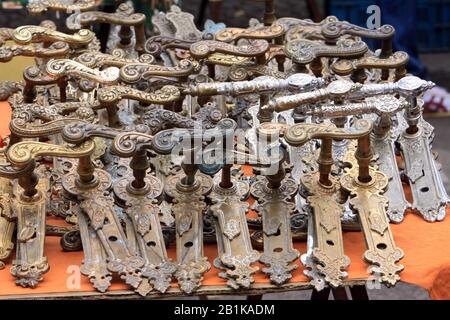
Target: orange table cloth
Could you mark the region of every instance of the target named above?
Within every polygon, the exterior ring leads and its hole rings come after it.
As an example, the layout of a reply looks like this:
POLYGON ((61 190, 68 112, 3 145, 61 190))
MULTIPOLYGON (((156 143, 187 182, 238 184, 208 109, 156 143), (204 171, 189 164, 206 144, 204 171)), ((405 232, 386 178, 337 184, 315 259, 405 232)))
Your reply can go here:
MULTIPOLYGON (((450 210, 448 210, 448 217, 441 222, 429 223, 425 221, 418 215, 411 212, 407 212, 405 219, 400 225, 391 224, 396 244, 404 251, 405 255, 400 262, 405 268, 400 274, 402 281, 420 286, 428 290, 432 299, 450 299, 450 210)), ((44 279, 35 289, 23 288, 15 285, 14 278, 9 272, 12 258, 7 263, 5 269, 0 270, 0 296, 40 293, 57 293, 74 291, 95 291, 86 276, 81 276, 80 286, 72 289, 68 288, 67 284, 73 271, 73 266, 79 266, 83 258, 83 252, 63 252, 59 244, 59 237, 49 237, 45 241, 45 253, 49 260, 50 271, 44 275, 44 279)), ((368 265, 363 261, 363 254, 365 250, 364 238, 360 232, 344 232, 344 246, 346 255, 352 260, 348 269, 349 279, 359 279, 368 277, 367 269, 368 265)), ((9 104, 5 102, 0 102, 0 135, 9 135, 8 125, 11 113, 9 104)), ((204 277, 203 285, 226 285, 226 281, 218 277, 218 270, 213 267, 204 277)), ((303 274, 303 267, 297 259, 298 268, 293 272, 292 282, 307 282, 307 278, 303 274)), ((212 265, 213 260, 217 255, 216 245, 205 245, 205 253, 212 265)), ((114 279, 112 285, 109 290, 128 290, 128 286, 119 279, 114 279)), ((269 283, 269 279, 261 271, 254 276, 257 283, 269 283)), ((295 243, 295 247, 303 254, 306 250, 306 243, 295 243)), ((175 260, 175 248, 173 244, 168 249, 169 256, 175 260)), ((410 189, 406 187, 407 198, 411 200, 410 189)))

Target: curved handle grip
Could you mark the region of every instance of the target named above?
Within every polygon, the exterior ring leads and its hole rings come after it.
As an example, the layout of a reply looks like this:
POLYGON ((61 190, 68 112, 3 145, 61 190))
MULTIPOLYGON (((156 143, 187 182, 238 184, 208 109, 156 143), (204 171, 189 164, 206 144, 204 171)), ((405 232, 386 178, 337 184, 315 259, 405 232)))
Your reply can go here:
POLYGON ((141 79, 146 79, 154 76, 173 77, 187 77, 195 71, 195 67, 193 62, 185 59, 180 61, 178 65, 173 67, 170 67, 158 65, 154 65, 143 63, 136 63, 128 64, 122 67, 119 74, 121 79, 126 82, 135 82, 141 79))
POLYGON ((333 124, 311 124, 307 123, 295 124, 286 130, 284 138, 287 143, 293 146, 300 146, 313 139, 358 139, 368 135, 372 129, 372 122, 364 119, 358 119, 351 128, 338 128, 333 124))
POLYGON ((9 127, 11 133, 23 138, 35 138, 48 136, 54 134, 60 133, 66 125, 75 122, 80 122, 83 121, 77 118, 62 118, 51 121, 43 124, 31 123, 28 122, 24 119, 16 118, 11 120, 9 127))
POLYGON ((316 58, 321 57, 358 57, 367 52, 368 48, 364 42, 350 39, 343 39, 338 41, 336 45, 328 45, 309 40, 303 39, 296 41, 286 43, 285 48, 286 57, 287 56, 296 63, 303 64, 307 64, 311 62, 316 58))
POLYGON ((117 48, 113 50, 112 54, 106 54, 104 53, 91 51, 83 53, 76 58, 76 61, 81 63, 86 66, 90 68, 99 68, 103 66, 107 66, 122 67, 128 64, 137 63, 151 64, 155 62, 155 58, 149 54, 145 54, 141 55, 138 59, 133 59, 125 58, 126 54, 122 49, 117 48))
POLYGON ((262 39, 269 40, 280 37, 285 33, 284 27, 280 24, 274 24, 271 26, 260 27, 255 29, 235 28, 225 28, 215 33, 215 40, 225 42, 230 42, 235 41, 242 38, 251 39, 262 39))
POLYGON ((133 88, 121 86, 117 86, 101 88, 98 92, 97 97, 100 103, 105 104, 114 104, 125 98, 136 100, 144 103, 153 104, 159 104, 164 105, 172 103, 180 99, 181 97, 179 89, 176 86, 166 85, 159 90, 149 93, 138 90, 133 88))
POLYGON ((6 155, 11 164, 22 167, 25 166, 34 160, 37 156, 48 156, 72 158, 77 158, 89 156, 95 151, 95 142, 89 140, 78 146, 57 145, 33 141, 25 141, 15 144, 9 148, 6 155))
POLYGON ((383 40, 388 39, 392 39, 395 34, 395 29, 390 25, 384 25, 376 29, 369 29, 358 26, 350 23, 346 21, 335 21, 333 22, 329 22, 322 26, 322 33, 325 38, 333 40, 338 38, 346 34, 362 37, 374 39, 379 39, 383 40))
POLYGON ((14 45, 0 48, 0 62, 6 62, 10 61, 13 57, 18 56, 24 56, 45 58, 60 57, 64 57, 69 53, 70 49, 69 44, 62 42, 54 42, 50 47, 46 48, 40 47, 33 45, 14 45))
POLYGON ((353 61, 344 59, 343 60, 339 60, 332 64, 331 69, 337 74, 341 75, 345 75, 350 74, 353 70, 362 69, 374 68, 379 69, 391 69, 398 68, 407 64, 409 60, 409 55, 405 52, 401 51, 397 51, 387 58, 380 58, 376 56, 369 56, 363 57, 353 61))
POLYGON ((113 139, 119 134, 123 132, 123 130, 114 129, 107 126, 93 124, 89 123, 81 122, 74 123, 68 124, 62 129, 62 137, 65 141, 69 143, 78 145, 82 143, 92 137, 100 137, 108 139, 113 139))
POLYGON ((25 44, 33 42, 49 42, 62 41, 72 45, 87 45, 95 38, 95 34, 91 31, 86 29, 79 30, 79 31, 72 35, 67 34, 50 29, 45 27, 29 25, 25 25, 15 29, 12 37, 14 41, 21 44, 25 44))
POLYGON ((269 48, 269 43, 264 40, 255 40, 252 44, 236 46, 228 43, 218 41, 210 40, 204 40, 193 43, 190 47, 190 51, 192 56, 196 58, 205 58, 210 54, 218 52, 237 56, 248 57, 255 57, 259 56, 264 55, 269 48))
POLYGON ((73 12, 77 12, 93 10, 99 5, 101 1, 97 0, 78 0, 75 4, 71 4, 65 1, 51 0, 35 0, 28 3, 27 6, 28 12, 35 15, 40 14, 49 10, 58 11, 73 12))
POLYGON ((117 82, 119 78, 119 69, 115 67, 110 67, 101 71, 87 67, 81 63, 68 59, 53 59, 47 63, 46 69, 49 75, 55 77, 75 76, 94 81, 94 82, 108 84, 112 84, 117 82))
POLYGON ((144 48, 146 52, 157 57, 159 57, 163 50, 175 48, 179 49, 188 50, 190 49, 190 46, 196 41, 184 40, 167 36, 154 36, 146 40, 144 48))

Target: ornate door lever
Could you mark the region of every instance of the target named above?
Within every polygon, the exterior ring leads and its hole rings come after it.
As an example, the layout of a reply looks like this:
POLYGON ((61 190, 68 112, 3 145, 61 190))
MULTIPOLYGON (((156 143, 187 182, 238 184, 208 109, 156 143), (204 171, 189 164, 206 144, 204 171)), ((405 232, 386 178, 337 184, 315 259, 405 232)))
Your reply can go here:
MULTIPOLYGON (((140 13, 129 13, 129 4, 123 3, 119 5, 118 11, 114 13, 109 13, 100 11, 78 12, 73 14, 67 18, 66 23, 67 27, 72 30, 77 30, 98 23, 105 23, 119 25, 123 28, 128 28, 133 27, 135 32, 136 40, 135 50, 140 53, 144 52, 145 34, 145 22, 146 18, 144 14, 140 13)), ((130 39, 127 37, 121 39, 120 44, 126 46, 130 44, 130 39)), ((123 30, 119 31, 119 36, 125 31, 123 30)))
POLYGON ((21 44, 25 44, 35 42, 51 42, 60 41, 65 42, 73 46, 86 46, 94 40, 95 35, 92 31, 85 29, 80 30, 73 35, 67 34, 43 27, 39 26, 27 25, 16 28, 14 32, 12 37, 14 41, 21 44))
POLYGON ((90 68, 100 68, 104 66, 112 66, 120 68, 128 64, 137 63, 148 64, 152 64, 155 60, 153 56, 149 54, 143 54, 137 59, 125 58, 126 54, 122 49, 116 49, 110 54, 106 54, 104 53, 91 51, 83 53, 76 58, 76 61, 81 63, 90 68))
MULTIPOLYGON (((318 162, 319 170, 303 175, 301 179, 301 194, 306 197, 313 214, 310 218, 314 221, 315 236, 314 247, 311 252, 312 256, 302 260, 312 262, 307 267, 312 269, 304 271, 306 275, 313 276, 318 273, 323 275, 326 282, 335 287, 342 285, 342 280, 347 277, 346 269, 350 262, 349 258, 344 254, 341 225, 341 218, 343 210, 339 196, 340 188, 338 179, 330 175, 334 161, 332 157, 332 139, 369 139, 369 134, 372 128, 371 123, 365 120, 356 121, 354 128, 350 129, 337 128, 332 124, 296 124, 290 127, 285 133, 285 141, 292 146, 300 146, 312 139, 322 139, 318 162)), ((321 282, 313 278, 313 282, 318 290, 323 287, 316 285, 321 282)))
POLYGON ((59 78, 61 77, 72 76, 79 77, 93 81, 98 83, 109 84, 113 84, 117 82, 119 78, 119 69, 115 67, 110 67, 105 69, 101 71, 94 69, 88 67, 78 62, 68 59, 53 59, 47 63, 46 71, 47 71, 49 75, 59 78))
POLYGON ((77 0, 68 2, 55 0, 37 0, 27 4, 28 11, 32 14, 41 14, 49 10, 57 11, 72 12, 76 12, 89 11, 94 9, 98 6, 100 1, 96 0, 77 0))
POLYGON ((138 81, 142 79, 147 80, 152 77, 158 76, 167 77, 175 77, 185 79, 194 72, 196 68, 193 62, 189 60, 181 60, 178 65, 173 67, 169 67, 157 65, 153 65, 146 63, 132 63, 124 65, 120 70, 120 78, 125 82, 129 83, 133 83, 138 81))
POLYGON ((39 47, 35 45, 16 45, 4 47, 0 47, 0 62, 6 62, 10 61, 13 57, 18 56, 27 56, 45 58, 60 57, 62 58, 68 55, 70 49, 68 44, 63 42, 55 42, 47 48, 39 47))
POLYGON ((269 40, 276 39, 282 37, 285 32, 284 27, 280 24, 273 24, 272 26, 268 26, 260 27, 255 29, 233 28, 225 28, 215 33, 215 40, 220 41, 226 42, 230 42, 235 41, 239 39, 260 39, 269 40))

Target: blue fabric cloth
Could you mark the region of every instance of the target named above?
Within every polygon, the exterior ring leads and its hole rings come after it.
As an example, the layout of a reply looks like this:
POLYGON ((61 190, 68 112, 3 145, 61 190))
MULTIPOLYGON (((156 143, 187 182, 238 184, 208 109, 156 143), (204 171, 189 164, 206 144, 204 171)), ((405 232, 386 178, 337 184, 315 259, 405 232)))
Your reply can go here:
POLYGON ((391 24, 396 29, 393 45, 394 51, 404 51, 409 54, 410 60, 407 69, 410 73, 427 80, 427 71, 420 59, 418 53, 417 21, 419 18, 418 14, 417 1, 415 0, 378 0, 377 3, 381 10, 381 24, 391 24))

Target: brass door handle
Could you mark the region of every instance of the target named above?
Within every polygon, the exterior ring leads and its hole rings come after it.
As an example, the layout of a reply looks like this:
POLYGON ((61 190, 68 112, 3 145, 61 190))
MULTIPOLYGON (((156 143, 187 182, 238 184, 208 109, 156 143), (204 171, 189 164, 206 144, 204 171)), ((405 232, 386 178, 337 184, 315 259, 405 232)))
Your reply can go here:
POLYGON ((40 156, 52 156, 56 157, 79 158, 89 156, 95 151, 95 143, 91 139, 77 146, 61 145, 57 145, 33 141, 25 141, 15 144, 9 148, 6 154, 8 161, 12 164, 21 167, 25 167, 37 157, 40 156))
POLYGON ((47 63, 46 69, 49 75, 53 77, 59 78, 69 76, 75 76, 94 81, 94 82, 106 84, 113 84, 117 82, 119 78, 119 69, 115 67, 110 67, 101 71, 87 67, 81 63, 68 59, 53 59, 47 63))
POLYGON ((86 46, 94 40, 95 35, 92 31, 85 29, 80 30, 72 35, 64 33, 40 26, 26 25, 27 26, 22 26, 15 29, 12 37, 14 41, 21 44, 25 44, 35 42, 49 42, 62 41, 74 46, 86 46))
POLYGON ((45 58, 59 57, 61 58, 67 56, 70 50, 69 44, 62 42, 54 42, 50 47, 46 48, 41 47, 34 45, 15 45, 4 47, 0 47, 0 62, 6 62, 10 61, 13 57, 18 56, 25 56, 45 58))
MULTIPOLYGON (((79 145, 93 137, 99 137, 112 140, 118 135, 125 132, 122 130, 116 129, 105 126, 78 121, 74 123, 69 123, 64 126, 61 132, 62 137, 67 143, 79 145)), ((148 127, 144 125, 140 125, 136 127, 139 131, 144 133, 149 131, 148 127)))
POLYGON ((196 41, 189 40, 185 40, 167 36, 157 35, 159 36, 154 36, 146 40, 144 48, 146 52, 158 58, 162 52, 167 49, 178 49, 189 50, 190 46, 196 41))
POLYGON ((123 86, 119 86, 105 87, 98 90, 98 94, 97 98, 101 104, 109 105, 116 104, 123 99, 131 99, 139 101, 148 104, 154 104, 167 105, 179 100, 181 97, 179 89, 175 86, 167 85, 156 91, 149 93, 145 92, 132 88, 123 86))
POLYGON ((132 83, 140 80, 141 79, 147 79, 151 77, 157 76, 170 77, 178 77, 185 78, 191 74, 196 70, 196 65, 191 61, 186 59, 180 61, 178 65, 173 67, 168 67, 159 65, 155 65, 144 63, 132 63, 124 65, 120 70, 119 76, 123 81, 132 83))
POLYGON ((36 14, 34 15, 41 14, 49 10, 55 11, 74 12, 78 11, 79 12, 92 10, 96 8, 100 4, 100 0, 79 0, 72 4, 68 3, 64 1, 52 0, 37 0, 27 4, 27 9, 30 14, 36 14))
MULTIPOLYGON (((136 39, 136 43, 135 47, 137 52, 143 52, 145 41, 145 26, 146 16, 141 13, 133 13, 125 14, 119 10, 118 12, 110 13, 99 11, 92 11, 79 13, 79 12, 67 17, 66 24, 69 29, 77 30, 83 27, 91 26, 98 23, 105 23, 129 27, 134 27, 136 39)), ((125 4, 120 4, 123 5, 128 6, 125 4)))
POLYGON ((254 61, 252 61, 252 57, 236 56, 236 55, 220 53, 221 52, 218 52, 208 55, 204 61, 205 64, 210 65, 220 65, 224 66, 243 65, 255 65, 254 61))
POLYGON ((310 63, 315 59, 321 57, 359 57, 366 53, 368 49, 367 45, 363 42, 350 39, 342 39, 335 44, 337 45, 331 45, 323 44, 309 40, 303 39, 298 41, 286 42, 285 49, 286 56, 290 58, 294 62, 303 65, 310 63))
POLYGON ((229 95, 235 96, 252 93, 266 93, 284 90, 287 90, 292 92, 307 91, 321 86, 325 83, 322 79, 306 74, 298 73, 290 76, 286 79, 265 78, 259 79, 255 79, 251 81, 225 82, 200 83, 196 85, 191 85, 182 92, 187 95, 198 96, 229 95))
POLYGON ((71 118, 70 117, 57 119, 43 124, 30 123, 25 120, 21 118, 12 119, 9 125, 10 133, 11 131, 10 145, 12 145, 14 139, 21 138, 35 138, 44 137, 59 133, 63 130, 64 126, 70 123, 77 122, 85 122, 77 118, 71 118))
POLYGON ((322 35, 326 38, 328 42, 334 43, 340 37, 345 34, 353 35, 356 36, 383 40, 382 47, 380 55, 381 58, 386 58, 392 54, 392 40, 395 33, 395 29, 390 25, 384 25, 376 29, 372 30, 357 26, 345 21, 337 21, 333 22, 330 22, 322 26, 322 35))
POLYGON ((285 41, 288 42, 296 41, 301 39, 318 40, 325 40, 324 36, 323 36, 321 31, 323 26, 328 23, 338 21, 337 17, 333 16, 329 16, 319 22, 314 22, 309 19, 301 19, 289 17, 280 18, 275 21, 274 24, 279 24, 283 26, 287 31, 285 35, 285 41))
POLYGON ((409 60, 409 56, 406 52, 398 51, 386 58, 382 58, 375 56, 367 56, 354 60, 342 59, 335 62, 331 65, 331 70, 338 75, 348 75, 353 72, 352 80, 362 83, 366 80, 366 76, 363 69, 369 69, 371 68, 384 70, 395 69, 396 71, 395 78, 398 80, 406 75, 406 66, 409 60))
POLYGON ((218 41, 210 40, 202 40, 192 44, 189 49, 192 56, 198 59, 205 58, 213 53, 221 53, 244 57, 254 57, 263 56, 269 48, 268 42, 264 40, 256 40, 250 45, 244 45, 236 46, 231 44, 218 41))
POLYGON ((301 123, 290 126, 285 132, 284 138, 289 145, 296 146, 300 146, 312 139, 358 139, 369 135, 372 129, 372 122, 365 120, 358 120, 351 129, 349 128, 338 128, 333 124, 317 124, 301 123))
POLYGON ((128 64, 136 63, 151 64, 155 62, 155 58, 149 54, 145 54, 141 55, 138 59, 134 59, 126 58, 126 53, 121 49, 116 48, 111 54, 107 54, 99 52, 90 51, 82 54, 78 56, 75 60, 90 68, 100 68, 104 66, 112 66, 120 68, 128 64))
POLYGON ((270 40, 281 37, 285 32, 284 27, 280 24, 274 24, 271 26, 260 27, 255 29, 235 28, 225 28, 215 33, 215 40, 220 41, 226 42, 230 42, 235 41, 239 39, 261 39, 270 40))

